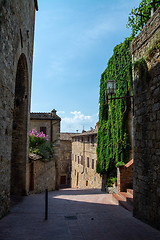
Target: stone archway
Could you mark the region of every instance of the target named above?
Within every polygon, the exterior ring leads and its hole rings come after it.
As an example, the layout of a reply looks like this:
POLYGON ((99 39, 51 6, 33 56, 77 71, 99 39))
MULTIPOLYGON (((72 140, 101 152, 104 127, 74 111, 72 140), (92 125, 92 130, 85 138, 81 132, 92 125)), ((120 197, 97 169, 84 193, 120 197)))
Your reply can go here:
POLYGON ((12 144, 12 149, 11 172, 11 194, 19 195, 26 194, 26 184, 27 166, 28 158, 27 154, 28 142, 28 107, 28 71, 27 62, 26 58, 24 54, 21 54, 21 55, 18 62, 16 75, 15 88, 14 113, 13 111, 13 121, 12 144))

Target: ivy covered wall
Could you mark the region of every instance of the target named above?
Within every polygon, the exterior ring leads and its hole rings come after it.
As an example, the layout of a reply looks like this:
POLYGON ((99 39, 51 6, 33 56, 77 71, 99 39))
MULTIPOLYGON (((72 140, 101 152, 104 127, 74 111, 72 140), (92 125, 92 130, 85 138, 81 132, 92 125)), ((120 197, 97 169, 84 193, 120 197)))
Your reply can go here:
POLYGON ((112 177, 116 176, 116 164, 122 165, 129 161, 129 152, 131 148, 129 137, 128 126, 127 121, 131 103, 130 98, 113 100, 107 102, 107 88, 106 84, 107 80, 116 80, 116 97, 121 97, 132 94, 132 89, 131 85, 132 81, 132 61, 130 52, 129 48, 132 40, 131 38, 127 38, 124 42, 120 44, 115 47, 113 55, 108 62, 108 66, 101 76, 100 84, 99 111, 99 127, 97 139, 97 172, 102 174, 107 173, 107 177, 112 177))

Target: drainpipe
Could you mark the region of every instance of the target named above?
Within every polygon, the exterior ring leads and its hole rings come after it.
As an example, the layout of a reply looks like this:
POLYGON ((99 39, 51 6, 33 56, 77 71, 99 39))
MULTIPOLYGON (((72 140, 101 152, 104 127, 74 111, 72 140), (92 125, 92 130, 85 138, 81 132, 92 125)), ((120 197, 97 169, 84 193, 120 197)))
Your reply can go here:
POLYGON ((51 140, 51 144, 52 142, 52 138, 53 140, 52 133, 52 118, 51 120, 51 128, 50 126, 51 132, 50 131, 51 140))

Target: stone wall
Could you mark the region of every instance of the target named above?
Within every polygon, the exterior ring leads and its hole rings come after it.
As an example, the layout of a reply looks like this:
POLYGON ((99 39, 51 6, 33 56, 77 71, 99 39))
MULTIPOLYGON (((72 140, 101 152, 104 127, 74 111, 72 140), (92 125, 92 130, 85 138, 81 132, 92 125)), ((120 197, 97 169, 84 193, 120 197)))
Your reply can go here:
POLYGON ((96 144, 97 139, 96 138, 97 134, 97 130, 93 130, 93 131, 86 132, 72 137, 72 167, 71 180, 71 184, 73 188, 101 188, 102 182, 102 180, 100 176, 96 171, 96 167, 97 157, 96 152, 97 142, 96 144))
POLYGON ((34 35, 35 4, 33 0, 12 0, 14 1, 6 0, 0 0, 0 77, 0 217, 4 215, 9 210, 10 196, 10 191, 14 194, 26 194, 28 191, 28 174, 27 176, 28 168, 28 127, 30 107, 31 86, 32 72, 33 45, 34 35))
POLYGON ((74 135, 71 133, 61 133, 60 136, 60 168, 59 172, 60 178, 60 186, 63 187, 70 187, 71 185, 71 169, 72 151, 72 140, 71 136, 74 135))
POLYGON ((148 49, 153 48, 153 43, 156 39, 160 41, 160 8, 157 10, 141 32, 134 40, 131 47, 133 62, 134 62, 141 57, 145 58, 147 62, 148 71, 142 69, 138 73, 134 72, 134 144, 134 210, 133 212, 134 216, 146 222, 159 229, 160 229, 160 157, 160 48, 150 51, 150 56, 146 58, 148 49), (148 73, 145 76, 144 73, 148 73))
POLYGON ((59 189, 60 181, 59 168, 60 170, 60 121, 61 121, 60 117, 56 115, 56 111, 55 109, 50 113, 31 113, 30 118, 30 132, 32 129, 36 129, 39 133, 41 127, 46 127, 46 133, 49 137, 52 143, 53 153, 53 157, 55 162, 56 168, 56 189, 59 189))
POLYGON ((45 189, 48 189, 50 191, 55 190, 56 184, 56 175, 55 160, 51 159, 50 160, 46 160, 42 161, 40 160, 32 161, 30 164, 30 186, 31 190, 35 193, 39 193, 45 191, 45 189))

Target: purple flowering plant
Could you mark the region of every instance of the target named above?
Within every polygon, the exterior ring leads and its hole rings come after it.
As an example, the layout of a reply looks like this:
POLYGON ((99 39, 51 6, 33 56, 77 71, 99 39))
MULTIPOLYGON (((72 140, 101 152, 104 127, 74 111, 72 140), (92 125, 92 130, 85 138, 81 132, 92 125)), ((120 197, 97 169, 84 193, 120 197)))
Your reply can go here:
POLYGON ((42 156, 43 160, 44 159, 52 157, 53 153, 52 145, 50 141, 49 140, 49 136, 44 134, 43 132, 38 133, 36 129, 31 129, 33 130, 29 132, 29 148, 30 152, 34 153, 38 155, 42 156))

